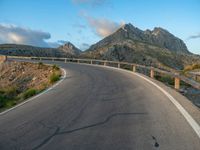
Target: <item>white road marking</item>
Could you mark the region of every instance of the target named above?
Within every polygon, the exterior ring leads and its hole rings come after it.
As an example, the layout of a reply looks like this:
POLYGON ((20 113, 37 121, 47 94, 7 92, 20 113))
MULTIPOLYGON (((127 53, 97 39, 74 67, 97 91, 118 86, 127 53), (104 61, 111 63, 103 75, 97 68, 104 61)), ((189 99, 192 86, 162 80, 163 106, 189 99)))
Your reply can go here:
MULTIPOLYGON (((90 65, 108 68, 113 69, 124 71, 128 73, 131 73, 145 80, 159 89, 162 93, 166 95, 169 99, 177 108, 181 114, 182 114, 189 124, 193 129, 199 138, 200 138, 200 127, 199 125, 192 117, 183 107, 174 97, 161 87, 147 78, 137 73, 126 70, 120 68, 116 68, 108 66, 104 66, 92 64, 88 64, 86 65, 90 65)), ((0 114, 1 115, 2 115, 25 104, 33 100, 43 94, 47 92, 62 82, 66 76, 66 71, 62 68, 63 72, 64 70, 64 75, 62 80, 61 80, 50 88, 39 94, 22 103, 19 104, 12 108, 5 111, 1 113, 0 114)))
POLYGON ((19 103, 19 104, 15 106, 0 113, 0 116, 5 114, 23 105, 29 102, 34 100, 40 96, 46 93, 54 88, 60 84, 66 77, 66 70, 63 68, 61 68, 64 73, 64 74, 61 78, 61 80, 60 80, 55 84, 49 88, 39 94, 32 97, 27 100, 23 101, 25 102, 19 103))
POLYGON ((182 114, 189 124, 193 129, 199 138, 200 138, 200 127, 199 125, 193 118, 183 107, 174 97, 161 87, 157 84, 145 77, 137 73, 129 71, 124 69, 111 67, 109 66, 101 66, 103 67, 119 70, 124 71, 128 73, 131 73, 145 80, 156 87, 157 88, 164 94, 167 96, 170 101, 174 104, 181 114, 182 114))

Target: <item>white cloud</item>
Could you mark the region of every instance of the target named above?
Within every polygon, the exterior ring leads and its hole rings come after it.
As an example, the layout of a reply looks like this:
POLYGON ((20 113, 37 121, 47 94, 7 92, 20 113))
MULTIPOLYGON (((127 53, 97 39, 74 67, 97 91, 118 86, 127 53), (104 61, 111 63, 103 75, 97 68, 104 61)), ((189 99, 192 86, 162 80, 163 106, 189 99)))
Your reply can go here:
POLYGON ((84 19, 85 17, 90 26, 99 37, 105 37, 113 33, 123 25, 124 25, 124 22, 119 23, 115 22, 112 21, 104 18, 101 18, 97 19, 90 16, 86 16, 85 14, 84 19))
POLYGON ((48 42, 44 41, 50 39, 51 37, 50 33, 41 31, 34 30, 27 28, 25 28, 13 25, 7 24, 0 24, 0 44, 6 43, 21 44, 31 45, 36 46, 47 47, 49 46, 48 42))
POLYGON ((189 41, 191 39, 195 39, 200 38, 200 33, 198 33, 198 34, 190 36, 189 38, 188 36, 189 41))

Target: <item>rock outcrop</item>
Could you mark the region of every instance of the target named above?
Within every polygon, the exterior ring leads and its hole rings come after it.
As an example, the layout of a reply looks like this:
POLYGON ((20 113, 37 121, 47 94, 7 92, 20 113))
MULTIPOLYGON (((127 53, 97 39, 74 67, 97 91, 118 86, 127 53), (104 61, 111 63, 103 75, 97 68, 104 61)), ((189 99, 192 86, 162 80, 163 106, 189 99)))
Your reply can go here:
POLYGON ((66 52, 64 53, 68 53, 74 56, 76 56, 80 55, 82 51, 73 45, 72 43, 68 42, 63 45, 57 48, 60 50, 66 52))
POLYGON ((162 66, 163 68, 166 67, 177 69, 183 69, 184 65, 190 64, 196 61, 200 62, 199 56, 196 56, 189 52, 184 42, 170 33, 166 30, 161 28, 155 28, 151 31, 152 30, 147 30, 143 31, 136 27, 130 24, 126 24, 120 28, 115 32, 102 40, 93 45, 87 50, 81 54, 81 57, 86 58, 84 57, 90 58, 103 59, 123 61, 158 67, 162 66))
POLYGON ((101 47, 111 43, 116 44, 114 43, 119 43, 128 40, 130 40, 145 43, 163 48, 170 51, 175 52, 182 53, 186 53, 188 54, 189 52, 184 42, 180 39, 174 36, 174 35, 170 33, 166 30, 159 27, 159 28, 155 27, 153 31, 149 30, 143 31, 136 27, 135 27, 131 24, 126 24, 116 31, 116 32, 97 43, 91 46, 89 50, 95 50, 101 47))

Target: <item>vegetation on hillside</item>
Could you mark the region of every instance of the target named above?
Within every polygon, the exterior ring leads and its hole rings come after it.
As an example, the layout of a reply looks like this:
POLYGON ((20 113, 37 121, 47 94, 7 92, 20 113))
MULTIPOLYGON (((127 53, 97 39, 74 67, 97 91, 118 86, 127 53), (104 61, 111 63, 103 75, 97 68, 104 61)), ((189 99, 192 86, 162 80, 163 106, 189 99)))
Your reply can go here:
POLYGON ((55 65, 52 66, 48 66, 40 62, 40 63, 37 64, 20 62, 9 62, 6 64, 1 64, 0 69, 0 111, 5 110, 3 109, 9 108, 19 103, 24 100, 33 96, 39 93, 60 79, 61 73, 61 71, 59 67, 55 65))

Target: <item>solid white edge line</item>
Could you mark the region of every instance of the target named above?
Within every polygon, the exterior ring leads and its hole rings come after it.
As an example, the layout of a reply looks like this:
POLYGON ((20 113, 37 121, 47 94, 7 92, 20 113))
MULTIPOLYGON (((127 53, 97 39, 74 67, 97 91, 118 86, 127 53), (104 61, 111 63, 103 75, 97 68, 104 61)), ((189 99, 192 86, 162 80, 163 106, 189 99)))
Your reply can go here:
MULTIPOLYGON (((193 129, 199 138, 200 138, 200 127, 199 125, 192 117, 183 107, 174 97, 161 87, 152 81, 148 79, 148 78, 141 75, 139 73, 133 72, 119 68, 114 68, 114 67, 98 65, 87 64, 85 65, 89 65, 103 67, 107 68, 112 69, 118 70, 133 74, 145 80, 156 87, 165 95, 167 96, 170 101, 174 104, 181 114, 182 114, 189 124, 193 129)), ((5 111, 0 113, 0 115, 6 114, 7 113, 12 110, 25 104, 33 100, 43 94, 47 92, 62 82, 66 77, 66 73, 65 69, 62 68, 63 72, 64 70, 64 75, 62 79, 54 85, 43 92, 25 101, 24 102, 17 105, 16 106, 9 109, 5 111)))
POLYGON ((64 73, 62 77, 61 76, 61 80, 60 80, 55 84, 48 88, 42 92, 28 99, 23 102, 18 104, 18 105, 15 106, 0 113, 0 116, 4 115, 9 112, 27 103, 34 100, 40 96, 46 93, 54 88, 60 84, 66 77, 66 70, 63 68, 60 69, 64 72, 62 73, 64 73))
POLYGON ((174 104, 179 111, 184 117, 195 132, 200 139, 200 127, 199 125, 192 117, 183 107, 174 97, 161 87, 157 84, 152 81, 146 77, 143 76, 138 73, 129 71, 124 69, 111 67, 109 66, 101 66, 104 67, 109 68, 117 70, 125 71, 125 72, 133 74, 145 80, 156 87, 157 88, 165 95, 166 95, 169 100, 174 104))

